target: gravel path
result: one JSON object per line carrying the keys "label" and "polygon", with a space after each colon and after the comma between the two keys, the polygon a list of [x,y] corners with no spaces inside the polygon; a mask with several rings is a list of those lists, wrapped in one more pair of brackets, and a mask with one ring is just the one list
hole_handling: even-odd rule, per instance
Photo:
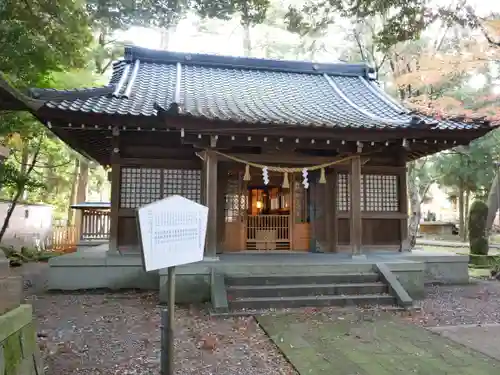
{"label": "gravel path", "polygon": [[[160,364],[160,313],[156,305],[157,295],[145,293],[121,293],[117,294],[65,294],[33,296],[33,303],[42,338],[40,338],[48,374],[158,374]],[[269,339],[256,324],[253,318],[242,318],[210,319],[202,310],[195,308],[178,308],[176,314],[176,325],[175,338],[177,374],[280,375],[295,374]]]}
{"label": "gravel path", "polygon": [[425,326],[461,325],[466,324],[485,324],[500,323],[500,282],[496,281],[477,281],[476,283],[464,286],[436,286],[427,288],[427,298],[421,302],[422,312],[410,318],[415,322]]}
{"label": "gravel path", "polygon": [[[155,293],[59,294],[44,293],[47,267],[43,264],[24,265],[13,272],[24,276],[27,301],[33,303],[40,334],[39,340],[48,374],[68,375],[73,374],[155,374],[159,373],[160,343],[160,324],[159,309],[156,305],[157,297]],[[176,317],[176,352],[177,374],[192,375],[291,375],[296,373],[286,361],[251,317],[231,318],[209,318],[202,307],[178,307]],[[427,298],[421,302],[422,311],[405,318],[413,323],[429,327],[451,325],[500,323],[500,281],[481,281],[467,286],[436,286],[427,288]],[[313,316],[317,313],[334,313],[336,309],[309,309],[302,310],[304,316]]]}
{"label": "gravel path", "polygon": [[[160,310],[156,304],[158,297],[156,293],[135,292],[119,293],[54,294],[45,292],[47,264],[29,264],[11,271],[15,274],[23,275],[27,302],[33,304],[39,332],[39,342],[43,355],[47,374],[67,375],[130,374],[158,374],[160,366]],[[295,375],[296,373],[275,346],[257,325],[252,317],[211,319],[202,307],[178,307],[176,313],[175,347],[176,374],[189,375]]]}

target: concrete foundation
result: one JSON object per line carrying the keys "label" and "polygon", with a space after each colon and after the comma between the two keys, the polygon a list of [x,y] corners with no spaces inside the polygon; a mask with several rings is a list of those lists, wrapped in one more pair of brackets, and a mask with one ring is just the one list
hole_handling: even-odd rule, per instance
{"label": "concrete foundation", "polygon": [[[212,259],[176,268],[176,302],[183,303],[205,302],[211,299],[210,287],[213,273],[229,276],[262,275],[323,275],[345,273],[369,272],[374,270],[377,263],[386,265],[413,299],[423,299],[426,283],[439,283],[459,284],[468,282],[468,257],[447,253],[440,254],[421,251],[415,251],[410,253],[378,252],[367,253],[366,259],[353,259],[347,254],[289,253],[284,254],[258,253],[222,254],[216,262]],[[104,245],[90,250],[81,251],[51,259],[48,286],[50,290],[109,289],[126,289],[130,288],[159,290],[160,302],[167,302],[167,269],[148,273],[142,269],[142,260],[139,254],[131,255],[108,254]]]}

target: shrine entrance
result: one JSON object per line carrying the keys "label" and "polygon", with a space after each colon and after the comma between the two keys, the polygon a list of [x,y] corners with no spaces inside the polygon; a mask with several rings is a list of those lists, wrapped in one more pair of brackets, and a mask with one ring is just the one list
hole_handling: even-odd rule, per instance
{"label": "shrine entrance", "polygon": [[280,186],[273,186],[269,185],[259,186],[248,186],[248,207],[246,225],[245,231],[246,235],[246,249],[260,251],[285,250],[291,250],[291,193],[290,189],[285,189]]}

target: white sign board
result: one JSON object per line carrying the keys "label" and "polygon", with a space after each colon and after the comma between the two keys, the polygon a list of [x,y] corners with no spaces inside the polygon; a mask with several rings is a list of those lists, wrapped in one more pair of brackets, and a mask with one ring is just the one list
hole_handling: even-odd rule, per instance
{"label": "white sign board", "polygon": [[203,257],[208,217],[208,207],[202,205],[178,195],[174,195],[138,208],[138,217],[140,236],[142,247],[145,271],[149,271],[201,261]]}

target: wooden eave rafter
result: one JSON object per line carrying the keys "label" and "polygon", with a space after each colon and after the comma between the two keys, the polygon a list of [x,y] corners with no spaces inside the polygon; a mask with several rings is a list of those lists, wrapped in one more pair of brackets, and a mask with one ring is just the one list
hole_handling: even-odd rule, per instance
{"label": "wooden eave rafter", "polygon": [[50,122],[55,126],[66,128],[106,129],[110,130],[115,126],[126,131],[182,131],[186,134],[252,136],[269,136],[280,137],[284,136],[306,138],[369,142],[374,141],[396,140],[405,138],[410,139],[472,140],[486,134],[494,128],[488,127],[482,127],[474,129],[450,129],[444,130],[408,128],[381,129],[361,128],[356,129],[346,128],[311,127],[261,124],[243,124],[230,121],[203,120],[190,117],[169,116],[165,117],[161,114],[155,117],[98,114],[94,113],[86,113],[55,110],[46,107],[37,112],[40,117]]}
{"label": "wooden eave rafter", "polygon": [[[166,140],[170,140],[168,148],[172,151],[177,150],[187,151],[191,154],[210,145],[210,136],[202,135],[200,140],[197,135],[186,133],[183,141],[182,131],[150,131],[125,128],[120,134],[122,141],[124,154],[128,157],[160,158],[164,157],[173,158],[187,157],[187,155],[164,154]],[[281,139],[286,143],[284,151],[300,148],[311,150],[326,149],[337,150],[337,153],[356,152],[358,142],[352,141],[335,140],[327,144],[327,140],[317,140],[312,138],[276,137],[267,137],[267,143],[265,140],[266,136],[249,136],[235,136],[233,141],[232,136],[220,135],[216,146],[226,152],[228,147],[233,143],[237,145],[247,145],[253,147],[265,146],[261,151],[267,153],[269,145],[273,146],[281,143]],[[111,140],[112,130],[107,128],[79,127],[60,129],[55,126],[51,126],[58,136],[76,150],[86,156],[91,158],[104,165],[111,165],[112,144]],[[362,142],[363,150],[368,151],[382,146],[380,153],[381,157],[393,156],[396,151],[404,149],[403,144],[405,140],[408,145],[407,160],[412,160],[461,145],[469,143],[470,137],[455,138],[452,142],[448,137],[429,139],[411,139],[399,138],[394,140],[382,142]],[[126,150],[127,144],[142,145],[149,148],[146,153]],[[448,132],[450,136],[461,132]],[[155,145],[157,145],[156,149],[161,151],[155,153]],[[194,137],[196,142],[191,143]],[[272,154],[266,157],[273,158]],[[473,138],[477,138],[477,134]]]}

